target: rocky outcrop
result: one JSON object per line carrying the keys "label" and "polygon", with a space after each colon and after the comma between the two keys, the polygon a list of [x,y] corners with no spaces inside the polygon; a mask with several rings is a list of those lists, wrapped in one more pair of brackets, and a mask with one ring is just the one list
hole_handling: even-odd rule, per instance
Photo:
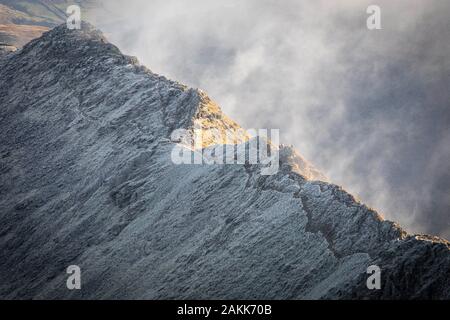
{"label": "rocky outcrop", "polygon": [[[67,30],[64,25],[56,28],[0,61],[0,297],[6,299],[50,298],[69,299],[143,298],[268,299],[341,299],[450,298],[450,244],[443,239],[409,235],[394,223],[384,220],[373,210],[360,203],[339,187],[330,183],[291,148],[280,146],[280,171],[272,176],[261,175],[259,165],[175,165],[170,158],[175,143],[169,138],[174,129],[190,130],[196,125],[208,128],[235,129],[239,126],[224,115],[206,94],[153,73],[131,57],[125,56],[90,25],[84,24],[82,30]],[[66,288],[66,267],[77,264],[82,270],[82,289],[71,291]],[[380,291],[366,288],[367,267],[376,264],[382,271]],[[206,145],[224,143],[211,136]],[[249,143],[243,134],[241,143]]]}

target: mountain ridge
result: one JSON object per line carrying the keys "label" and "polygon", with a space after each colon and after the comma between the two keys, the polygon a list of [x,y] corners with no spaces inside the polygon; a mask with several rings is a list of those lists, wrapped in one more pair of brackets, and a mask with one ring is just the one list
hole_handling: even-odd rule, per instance
{"label": "mountain ridge", "polygon": [[[239,126],[226,117],[205,93],[159,76],[138,63],[136,58],[125,56],[91,25],[84,23],[81,31],[57,27],[0,60],[1,136],[0,233],[0,298],[157,298],[323,299],[356,298],[388,299],[395,298],[450,298],[450,281],[444,276],[450,272],[449,242],[438,238],[409,235],[394,223],[383,219],[338,186],[308,179],[309,171],[290,149],[280,158],[280,171],[274,176],[261,176],[257,165],[184,165],[176,166],[171,163],[170,152],[174,145],[170,138],[171,131],[178,128],[191,129],[196,122],[215,127],[235,129]],[[65,269],[71,264],[80,265],[83,276],[83,290],[75,292],[65,289]],[[371,291],[366,288],[366,268],[374,263],[382,269],[382,289]],[[211,140],[208,145],[222,142]]]}

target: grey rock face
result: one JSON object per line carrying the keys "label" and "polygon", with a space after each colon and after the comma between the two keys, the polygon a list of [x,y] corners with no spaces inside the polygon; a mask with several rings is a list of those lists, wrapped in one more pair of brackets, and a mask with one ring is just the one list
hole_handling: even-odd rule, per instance
{"label": "grey rock face", "polygon": [[[450,244],[442,239],[409,235],[392,222],[385,221],[374,211],[361,204],[339,187],[322,181],[323,176],[289,148],[281,147],[280,170],[276,175],[262,176],[257,165],[174,165],[170,157],[174,144],[169,138],[172,131],[178,128],[191,129],[195,124],[222,129],[239,129],[204,93],[166,79],[139,65],[135,58],[125,56],[92,27],[84,23],[82,31],[58,27],[0,61],[0,297],[7,299],[51,298],[66,299],[166,298],[311,299],[369,298],[378,299],[415,298],[450,299]],[[66,286],[68,265],[79,265],[82,273],[82,289],[70,291]],[[382,271],[380,290],[367,290],[367,267],[376,264]],[[211,138],[207,144],[222,143]]]}

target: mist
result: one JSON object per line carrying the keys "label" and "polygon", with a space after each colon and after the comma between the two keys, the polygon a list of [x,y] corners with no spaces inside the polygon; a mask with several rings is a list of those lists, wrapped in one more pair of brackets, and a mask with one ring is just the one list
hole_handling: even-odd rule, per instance
{"label": "mist", "polygon": [[[282,143],[293,144],[299,152],[329,177],[330,181],[340,185],[387,218],[399,222],[407,231],[432,234],[450,238],[450,21],[450,2],[434,0],[368,1],[267,1],[262,0],[230,1],[106,0],[94,15],[93,22],[104,31],[109,39],[125,53],[135,56],[152,71],[205,91],[220,105],[224,112],[246,128],[279,128]],[[366,26],[367,8],[371,3],[381,6],[381,30],[368,30]]]}

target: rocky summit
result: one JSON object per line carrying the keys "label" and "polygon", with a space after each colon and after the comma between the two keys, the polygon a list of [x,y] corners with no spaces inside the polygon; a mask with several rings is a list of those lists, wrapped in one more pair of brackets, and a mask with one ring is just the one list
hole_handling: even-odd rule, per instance
{"label": "rocky summit", "polygon": [[[69,30],[62,24],[16,51],[10,51],[0,57],[0,299],[139,299],[412,299],[417,298],[450,299],[450,243],[427,235],[409,235],[393,222],[387,221],[336,185],[328,183],[325,178],[290,147],[280,146],[280,167],[275,175],[262,175],[258,165],[202,165],[174,164],[170,157],[176,143],[170,139],[174,129],[190,130],[196,126],[224,130],[239,129],[204,92],[190,88],[154,73],[139,63],[136,58],[124,55],[92,26],[84,23],[81,30]],[[80,266],[82,290],[68,290],[66,269],[72,265]],[[367,288],[368,268],[375,265],[381,270],[380,289]],[[224,143],[210,136],[208,146]],[[243,134],[238,143],[250,143]]]}

